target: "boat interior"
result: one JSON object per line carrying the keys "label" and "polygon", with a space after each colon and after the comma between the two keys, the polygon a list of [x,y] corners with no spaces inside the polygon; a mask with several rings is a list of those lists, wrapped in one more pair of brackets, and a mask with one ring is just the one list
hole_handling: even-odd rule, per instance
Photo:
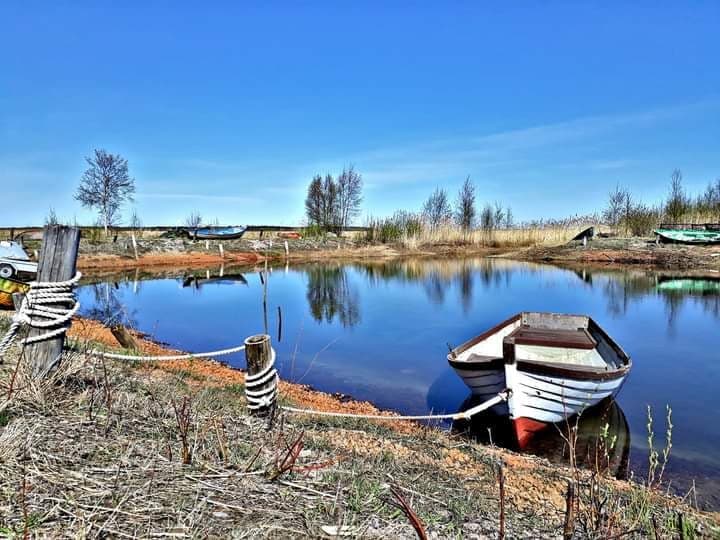
{"label": "boat interior", "polygon": [[454,361],[478,364],[490,362],[520,360],[526,362],[535,362],[573,368],[611,371],[620,368],[628,363],[628,359],[624,352],[588,317],[547,313],[523,313],[514,317],[456,349]]}

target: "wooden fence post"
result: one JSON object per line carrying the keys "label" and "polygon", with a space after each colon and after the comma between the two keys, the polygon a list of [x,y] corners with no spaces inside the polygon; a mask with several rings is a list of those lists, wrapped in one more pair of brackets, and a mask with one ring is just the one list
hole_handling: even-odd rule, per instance
{"label": "wooden fence post", "polygon": [[[58,282],[70,280],[75,276],[80,236],[80,230],[76,227],[49,225],[44,228],[42,245],[40,250],[38,263],[37,280],[41,282]],[[50,339],[35,343],[29,343],[25,352],[31,364],[33,376],[43,376],[52,369],[59,360],[64,344],[65,332]],[[45,333],[47,330],[31,328],[27,337],[32,337]],[[69,307],[63,304],[50,304],[49,307]]]}
{"label": "wooden fence post", "polygon": [[139,259],[138,255],[138,251],[136,238],[134,232],[132,232],[131,235],[132,244],[135,258],[137,260]]}
{"label": "wooden fence post", "polygon": [[[272,360],[271,345],[271,339],[269,335],[265,334],[259,334],[248,337],[245,341],[245,351],[247,366],[247,374],[250,376],[256,375],[266,369]],[[269,380],[269,381],[259,386],[251,388],[255,392],[259,392],[270,388],[277,383],[274,377]],[[251,414],[266,414],[269,409],[267,406],[256,410],[250,410]]]}

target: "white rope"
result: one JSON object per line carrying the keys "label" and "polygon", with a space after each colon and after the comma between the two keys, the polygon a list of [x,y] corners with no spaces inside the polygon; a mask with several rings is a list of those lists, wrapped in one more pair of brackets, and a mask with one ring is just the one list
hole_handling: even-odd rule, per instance
{"label": "white rope", "polygon": [[9,330],[0,342],[0,359],[4,356],[15,341],[22,325],[44,331],[38,335],[25,338],[19,341],[20,346],[35,343],[51,339],[64,333],[70,327],[72,318],[79,309],[80,305],[75,296],[73,289],[83,276],[78,271],[73,278],[65,281],[57,282],[45,282],[33,281],[28,284],[30,288],[24,297],[19,309],[13,317]]}
{"label": "white rope", "polygon": [[[246,373],[245,379],[246,393],[246,397],[248,404],[248,409],[252,410],[256,410],[269,407],[275,402],[277,395],[278,373],[274,366],[276,357],[275,349],[270,348],[270,360],[267,366],[260,372],[256,374],[250,375]],[[261,387],[269,383],[271,383],[267,388],[263,388],[259,390],[252,390],[255,388]]]}
{"label": "white rope", "polygon": [[145,361],[168,361],[189,359],[196,358],[205,358],[226,355],[239,352],[245,349],[244,345],[221,350],[199,353],[191,353],[175,355],[152,356],[148,355],[131,355],[111,353],[95,349],[85,352],[89,355],[111,359],[120,360]]}
{"label": "white rope", "polygon": [[469,420],[471,417],[508,399],[510,391],[506,390],[479,405],[465,411],[449,414],[411,415],[389,416],[377,414],[361,414],[345,413],[296,408],[287,406],[282,407],[283,410],[296,413],[322,416],[365,419],[394,421],[419,420],[447,419],[458,420]]}
{"label": "white rope", "polygon": [[[511,390],[504,390],[495,397],[465,411],[449,414],[411,415],[398,416],[392,415],[342,413],[340,412],[320,411],[312,409],[304,409],[287,406],[279,407],[285,411],[295,413],[322,416],[365,419],[371,419],[391,421],[447,419],[458,420],[468,420],[473,416],[498,404],[508,399]],[[246,396],[248,407],[251,411],[268,408],[274,404],[278,394],[277,389],[279,378],[275,365],[276,355],[275,350],[270,348],[270,360],[267,366],[259,373],[245,376]]]}
{"label": "white rope", "polygon": [[[78,271],[72,279],[60,282],[29,282],[30,288],[24,298],[18,311],[13,317],[9,330],[0,342],[0,360],[4,356],[16,338],[20,327],[24,324],[30,328],[45,330],[40,334],[20,340],[21,345],[44,341],[62,334],[70,327],[72,318],[81,307],[72,291],[83,275]],[[376,414],[359,414],[322,411],[283,406],[282,410],[295,413],[321,416],[384,420],[388,421],[446,419],[458,420],[467,419],[509,398],[510,390],[505,390],[493,398],[477,406],[462,412],[446,414],[391,416]],[[255,410],[269,407],[276,401],[279,376],[274,366],[276,357],[275,349],[270,348],[270,363],[259,373],[251,375],[246,373],[245,381],[248,409]],[[86,354],[120,360],[151,361],[167,361],[220,356],[235,353],[245,349],[245,345],[225,349],[201,353],[156,356],[116,354],[98,350],[86,351]],[[267,388],[255,389],[268,384]],[[56,307],[63,304],[67,307]]]}

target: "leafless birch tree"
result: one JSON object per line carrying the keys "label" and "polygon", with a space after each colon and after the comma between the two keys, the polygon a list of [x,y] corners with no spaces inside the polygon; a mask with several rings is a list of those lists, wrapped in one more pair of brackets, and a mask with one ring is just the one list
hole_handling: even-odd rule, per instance
{"label": "leafless birch tree", "polygon": [[85,157],[89,166],[83,174],[75,198],[84,206],[98,211],[100,221],[104,227],[107,236],[110,227],[118,221],[120,209],[125,202],[132,201],[135,190],[135,180],[129,176],[127,160],[118,155],[111,154],[102,149],[95,149],[93,157]]}

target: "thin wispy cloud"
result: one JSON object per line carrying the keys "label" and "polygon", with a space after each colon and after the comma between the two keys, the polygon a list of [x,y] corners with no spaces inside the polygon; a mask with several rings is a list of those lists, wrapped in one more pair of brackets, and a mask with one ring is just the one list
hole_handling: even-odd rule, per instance
{"label": "thin wispy cloud", "polygon": [[238,202],[252,204],[264,202],[260,198],[241,195],[211,194],[201,193],[185,193],[169,192],[165,193],[157,192],[138,192],[135,196],[136,199],[152,199],[175,200],[217,201],[222,202]]}
{"label": "thin wispy cloud", "polygon": [[[406,146],[377,149],[355,156],[355,161],[364,164],[366,171],[365,175],[372,184],[402,183],[442,179],[465,169],[488,170],[506,166],[518,166],[536,151],[551,148],[568,150],[569,146],[614,135],[621,131],[645,129],[695,114],[720,109],[720,99],[711,99],[691,104],[668,107],[620,115],[594,116],[477,136],[429,141]],[[606,170],[623,168],[629,164],[629,160],[612,155],[602,158],[595,158],[584,162],[589,169]]]}

